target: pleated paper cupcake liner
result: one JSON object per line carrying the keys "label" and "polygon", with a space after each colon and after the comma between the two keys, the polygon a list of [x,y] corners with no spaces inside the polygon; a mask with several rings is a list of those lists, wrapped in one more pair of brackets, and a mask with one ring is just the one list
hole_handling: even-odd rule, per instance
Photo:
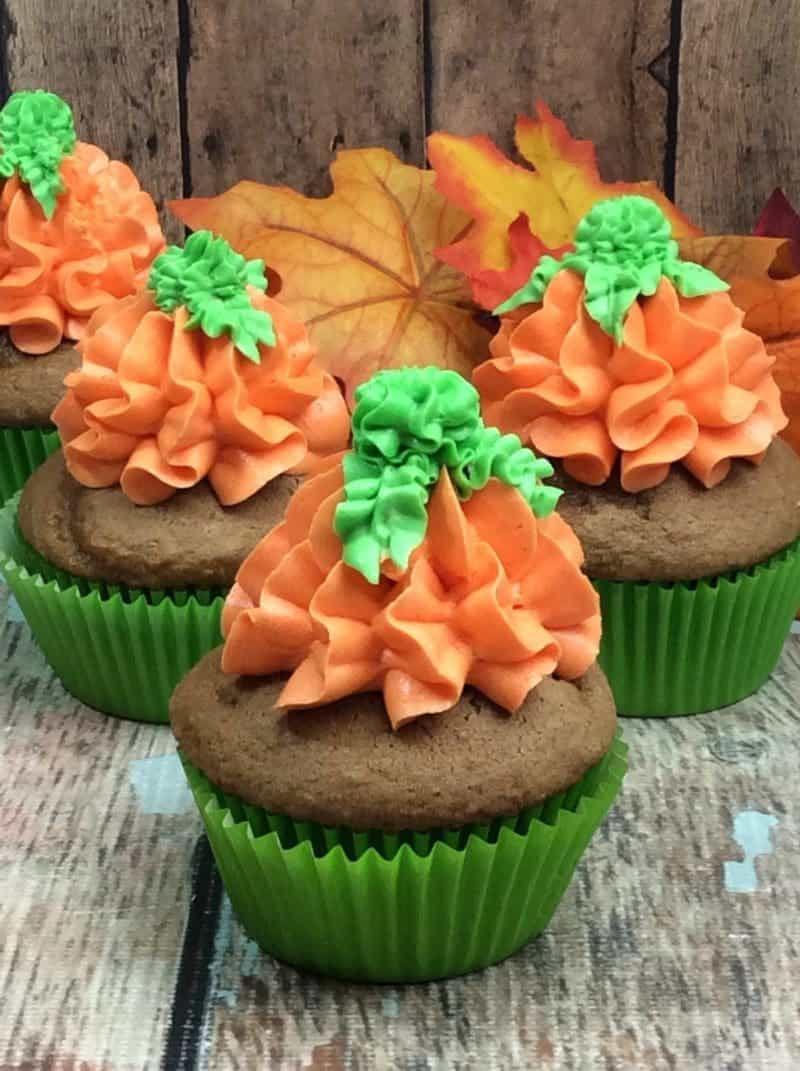
{"label": "pleated paper cupcake liner", "polygon": [[22,488],[30,475],[40,466],[45,459],[59,447],[60,441],[57,431],[53,427],[35,428],[20,428],[0,427],[0,505]]}
{"label": "pleated paper cupcake liner", "polygon": [[595,581],[601,600],[603,635],[599,661],[610,681],[620,716],[664,716],[700,713],[726,706],[752,694],[766,681],[780,657],[782,647],[800,604],[800,539],[766,561],[747,570],[689,583],[655,583]]}
{"label": "pleated paper cupcake liner", "polygon": [[90,582],[63,572],[48,564],[21,536],[16,523],[18,494],[0,510],[0,568],[44,654],[66,689],[82,702],[102,712],[139,721],[167,724],[170,695],[181,678],[209,651],[222,642],[220,623],[224,595],[217,591],[144,590]]}
{"label": "pleated paper cupcake liner", "polygon": [[618,733],[608,753],[573,788],[515,816],[457,830],[401,833],[363,832],[298,822],[252,807],[218,789],[184,757],[184,767],[227,891],[246,932],[265,950],[280,960],[314,972],[362,981],[410,982],[455,976],[498,962],[518,950],[546,926],[569,884],[582,853],[617,796],[626,768],[626,747]]}

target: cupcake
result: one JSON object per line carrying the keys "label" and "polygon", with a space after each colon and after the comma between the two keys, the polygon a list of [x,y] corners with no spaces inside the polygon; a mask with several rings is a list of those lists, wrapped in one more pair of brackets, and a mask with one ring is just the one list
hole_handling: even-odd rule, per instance
{"label": "cupcake", "polygon": [[512,436],[482,426],[475,389],[456,373],[417,368],[379,373],[356,390],[352,452],[330,462],[293,494],[284,519],[244,561],[223,611],[224,647],[207,655],[175,689],[170,716],[189,780],[229,895],[247,932],[268,952],[295,965],[338,976],[373,981],[412,981],[456,975],[496,962],[514,952],[546,925],[570,880],[578,859],[616,796],[626,767],[610,689],[596,661],[600,632],[599,599],[581,569],[582,551],[570,527],[553,511],[559,492],[541,481],[552,469]]}
{"label": "cupcake", "polygon": [[730,704],[757,690],[774,668],[800,599],[800,460],[777,435],[787,424],[771,369],[774,362],[760,338],[742,327],[743,314],[728,297],[726,284],[703,267],[680,260],[667,220],[654,201],[627,195],[597,204],[577,226],[574,250],[559,260],[544,256],[525,285],[496,311],[503,318],[488,359],[473,372],[486,422],[519,437],[554,462],[557,483],[565,492],[560,513],[573,525],[586,553],[586,569],[601,594],[604,626],[600,662],[607,674],[621,715],[694,714]]}
{"label": "cupcake", "polygon": [[58,444],[50,416],[61,395],[65,375],[78,366],[79,356],[71,342],[81,337],[93,312],[111,301],[131,295],[144,286],[152,260],[165,246],[154,203],[125,164],[110,160],[98,147],[77,141],[70,107],[53,93],[24,91],[13,94],[0,112],[0,177],[4,180],[0,197],[0,503],[22,487],[28,475]]}
{"label": "cupcake", "polygon": [[201,655],[219,643],[222,601],[244,557],[279,519],[297,481],[293,473],[308,471],[347,445],[350,419],[337,383],[317,366],[304,326],[267,295],[263,262],[244,260],[223,240],[197,231],[182,248],[172,247],[155,260],[145,291],[108,304],[94,314],[79,344],[81,366],[66,377],[67,391],[52,415],[64,444],[29,479],[19,499],[12,499],[0,514],[0,546],[4,572],[47,658],[70,692],[100,711],[150,721],[167,721],[169,695],[179,679]]}

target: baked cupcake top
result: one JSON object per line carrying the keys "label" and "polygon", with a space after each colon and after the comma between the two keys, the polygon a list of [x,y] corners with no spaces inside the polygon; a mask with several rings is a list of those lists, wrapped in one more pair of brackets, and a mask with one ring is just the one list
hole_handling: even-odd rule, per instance
{"label": "baked cupcake top", "polygon": [[579,678],[595,663],[600,635],[599,599],[581,570],[582,550],[570,527],[553,512],[560,492],[542,482],[553,468],[522,445],[517,437],[483,426],[476,390],[457,374],[430,367],[380,372],[356,391],[352,451],[330,462],[294,494],[283,523],[266,536],[242,565],[223,612],[223,670],[228,674],[265,675],[292,669],[276,704],[289,709],[326,705],[361,691],[381,691],[390,723],[395,730],[426,714],[442,713],[455,706],[468,683],[506,710],[515,711],[543,679],[555,675],[567,679]]}
{"label": "baked cupcake top", "polygon": [[217,787],[271,813],[333,826],[385,830],[453,828],[517,813],[575,785],[610,749],[616,728],[615,706],[607,681],[596,663],[574,682],[546,676],[512,715],[499,708],[478,690],[468,686],[459,701],[446,712],[413,720],[398,732],[393,731],[379,691],[350,695],[325,706],[299,710],[280,709],[277,704],[285,680],[281,674],[263,678],[227,675],[220,669],[220,648],[203,657],[177,687],[170,702],[170,721],[182,752]]}
{"label": "baked cupcake top", "polygon": [[5,179],[0,198],[0,325],[7,326],[14,346],[28,354],[47,354],[64,340],[80,338],[93,312],[107,302],[135,293],[144,283],[153,258],[165,247],[154,201],[143,191],[129,166],[112,160],[97,146],[77,141],[70,107],[54,94],[39,90],[13,93],[0,113],[0,177]]}
{"label": "baked cupcake top", "polygon": [[530,442],[537,451],[562,460],[567,474],[584,484],[604,485],[619,460],[619,483],[626,492],[638,492],[662,484],[673,465],[682,464],[705,488],[712,488],[728,476],[733,458],[760,464],[771,442],[787,422],[771,370],[774,361],[760,338],[742,327],[743,313],[730,301],[726,284],[707,269],[681,260],[666,217],[656,203],[641,196],[624,196],[597,203],[578,224],[573,250],[559,260],[546,256],[540,260],[527,283],[495,311],[504,318],[490,348],[493,357],[475,369],[473,380],[480,393],[485,420]]}
{"label": "baked cupcake top", "polygon": [[287,470],[309,471],[327,455],[343,450],[349,438],[349,418],[338,384],[318,366],[304,327],[278,302],[267,296],[263,261],[246,261],[223,240],[201,230],[190,237],[184,247],[172,246],[154,261],[146,290],[107,305],[94,315],[80,343],[82,366],[66,378],[67,393],[52,414],[63,441],[68,470],[84,486],[99,488],[117,485],[137,505],[154,505],[207,479],[222,506],[239,504]]}

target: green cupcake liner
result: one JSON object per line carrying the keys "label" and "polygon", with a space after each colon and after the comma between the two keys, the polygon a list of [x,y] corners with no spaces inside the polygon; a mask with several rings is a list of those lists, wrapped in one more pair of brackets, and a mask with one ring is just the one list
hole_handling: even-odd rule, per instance
{"label": "green cupcake liner", "polygon": [[0,505],[22,488],[29,477],[60,444],[58,433],[53,427],[35,428],[20,428],[0,427]]}
{"label": "green cupcake liner", "polygon": [[48,662],[69,692],[86,704],[104,713],[145,722],[168,723],[169,698],[179,680],[209,651],[222,642],[220,622],[224,597],[218,590],[144,590],[87,581],[52,567],[24,540],[16,523],[19,493],[0,509],[0,568]]}
{"label": "green cupcake liner", "polygon": [[394,982],[421,981],[458,975],[498,962],[518,950],[547,925],[571,879],[580,856],[618,794],[626,768],[626,747],[619,732],[606,756],[571,789],[515,816],[455,830],[398,833],[362,832],[294,821],[246,804],[218,789],[183,756],[187,779],[199,809],[227,892],[246,932],[267,952],[298,967],[351,980]]}
{"label": "green cupcake liner", "polygon": [[766,561],[747,570],[687,583],[654,583],[595,580],[601,601],[603,632],[599,661],[611,685],[620,716],[664,716],[700,713],[726,706],[754,693],[766,680],[776,665],[800,602],[800,539]]}

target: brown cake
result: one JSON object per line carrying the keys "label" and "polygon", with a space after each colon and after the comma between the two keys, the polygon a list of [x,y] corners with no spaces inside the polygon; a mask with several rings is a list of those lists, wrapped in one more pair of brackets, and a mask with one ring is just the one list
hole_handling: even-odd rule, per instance
{"label": "brown cake", "polygon": [[791,447],[781,439],[774,440],[759,468],[744,460],[735,460],[725,481],[707,490],[687,470],[673,466],[665,480],[656,487],[631,495],[620,487],[618,470],[601,487],[587,487],[565,473],[563,467],[556,461],[553,482],[566,491],[558,509],[579,535],[585,551],[587,572],[594,578],[612,580],[686,581],[742,569],[767,559],[793,542],[800,534],[800,463]]}
{"label": "brown cake", "polygon": [[19,428],[52,426],[51,413],[63,395],[65,376],[80,365],[80,355],[75,346],[69,343],[62,343],[45,356],[22,355],[11,343],[7,333],[0,333],[0,426]]}
{"label": "brown cake", "polygon": [[62,451],[53,454],[28,480],[19,503],[18,522],[24,538],[51,564],[78,577],[141,588],[231,587],[238,567],[264,533],[280,521],[297,481],[294,476],[280,476],[236,508],[223,507],[206,481],[180,492],[156,508],[138,507],[118,488],[87,488],[72,478],[66,467]]}
{"label": "brown cake", "polygon": [[459,826],[517,812],[570,787],[610,749],[616,726],[615,708],[608,684],[596,665],[575,681],[547,678],[528,696],[513,716],[470,687],[446,713],[416,720],[397,735],[392,731],[379,693],[350,695],[319,709],[288,711],[275,706],[286,679],[280,675],[264,680],[222,674],[220,648],[206,656],[177,687],[171,703],[171,720],[178,743],[186,757],[219,787],[269,811],[330,825],[393,830]]}

